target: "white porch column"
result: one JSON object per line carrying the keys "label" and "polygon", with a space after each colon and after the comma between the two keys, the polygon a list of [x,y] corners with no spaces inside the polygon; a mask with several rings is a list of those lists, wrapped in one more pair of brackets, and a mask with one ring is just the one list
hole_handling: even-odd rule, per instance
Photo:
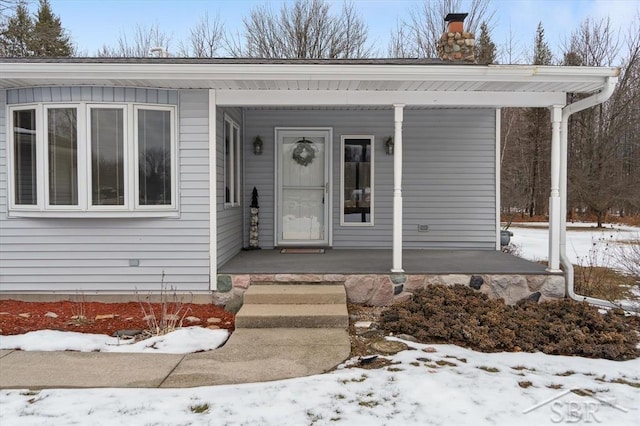
{"label": "white porch column", "polygon": [[402,134],[403,112],[404,104],[394,104],[394,146],[393,150],[394,160],[394,183],[393,206],[393,263],[391,272],[398,273],[404,272],[402,265],[402,250],[403,243],[402,232],[403,224],[402,177],[402,156],[403,152],[402,143]]}
{"label": "white porch column", "polygon": [[216,115],[217,111],[216,94],[216,90],[209,89],[209,112],[208,119],[209,133],[208,137],[209,141],[209,195],[210,201],[209,224],[210,242],[209,240],[210,272],[210,290],[213,291],[217,290],[217,196],[216,191],[217,185],[216,158],[217,142]]}
{"label": "white porch column", "polygon": [[548,256],[549,262],[547,270],[550,272],[560,272],[560,240],[561,218],[560,182],[561,170],[561,149],[560,138],[561,132],[562,106],[554,105],[551,109],[552,139],[551,142],[551,186],[549,202],[549,251]]}

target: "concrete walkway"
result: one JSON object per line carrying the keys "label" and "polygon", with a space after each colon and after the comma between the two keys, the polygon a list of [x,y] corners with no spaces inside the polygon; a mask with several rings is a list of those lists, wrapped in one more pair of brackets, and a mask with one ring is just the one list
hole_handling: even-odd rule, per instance
{"label": "concrete walkway", "polygon": [[0,351],[0,388],[90,388],[105,387],[178,388],[268,381],[319,374],[330,370],[345,360],[350,355],[350,343],[347,331],[343,329],[287,329],[240,329],[235,331],[223,347],[213,351],[183,355],[56,352]]}

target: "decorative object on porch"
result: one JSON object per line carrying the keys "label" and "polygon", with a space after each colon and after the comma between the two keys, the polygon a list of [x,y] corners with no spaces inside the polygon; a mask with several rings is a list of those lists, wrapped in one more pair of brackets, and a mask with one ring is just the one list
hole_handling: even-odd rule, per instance
{"label": "decorative object on porch", "polygon": [[254,154],[258,155],[262,155],[263,151],[263,143],[262,139],[259,135],[254,138],[253,144],[253,148]]}
{"label": "decorative object on porch", "polygon": [[388,136],[384,141],[386,153],[389,155],[393,155],[394,145],[394,141],[392,136]]}
{"label": "decorative object on porch", "polygon": [[316,153],[316,149],[311,141],[306,140],[304,137],[302,139],[296,142],[296,146],[293,151],[292,157],[299,165],[306,166],[312,163],[315,157]]}
{"label": "decorative object on porch", "polygon": [[281,249],[281,254],[323,254],[325,253],[325,249],[321,248],[283,248],[285,249]]}
{"label": "decorative object on porch", "polygon": [[259,233],[258,229],[259,219],[258,215],[259,213],[258,196],[258,192],[255,186],[252,191],[251,201],[250,208],[250,224],[249,245],[249,249],[255,250],[256,249],[260,249],[259,244]]}

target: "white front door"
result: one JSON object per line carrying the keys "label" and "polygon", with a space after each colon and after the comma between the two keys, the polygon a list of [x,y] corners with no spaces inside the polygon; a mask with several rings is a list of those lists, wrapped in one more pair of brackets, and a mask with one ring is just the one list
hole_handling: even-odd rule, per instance
{"label": "white front door", "polygon": [[331,129],[303,128],[277,128],[276,133],[277,148],[276,153],[276,168],[277,172],[276,187],[277,196],[276,217],[276,241],[279,246],[296,245],[325,246],[329,245],[330,180]]}

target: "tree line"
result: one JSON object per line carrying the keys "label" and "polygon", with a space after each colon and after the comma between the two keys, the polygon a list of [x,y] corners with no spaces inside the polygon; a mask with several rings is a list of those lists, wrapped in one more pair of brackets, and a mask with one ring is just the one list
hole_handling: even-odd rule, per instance
{"label": "tree line", "polygon": [[[523,63],[539,65],[594,66],[621,66],[621,73],[618,85],[611,99],[604,104],[576,114],[570,120],[569,145],[569,207],[571,214],[594,214],[600,224],[608,214],[640,215],[640,56],[640,13],[637,9],[631,27],[626,31],[614,28],[608,19],[588,19],[581,23],[554,55],[546,39],[542,22],[532,36],[532,48],[520,49],[521,43],[510,30],[506,42],[498,45],[492,40],[495,12],[489,0],[472,0],[466,7],[469,15],[465,21],[465,29],[476,34],[476,62],[480,64]],[[462,0],[426,0],[410,9],[406,19],[398,21],[384,53],[371,42],[368,26],[352,1],[345,1],[339,8],[324,0],[298,0],[275,7],[269,2],[256,6],[243,18],[241,28],[233,34],[218,16],[202,15],[191,29],[187,38],[174,45],[172,37],[155,25],[138,24],[131,33],[121,33],[114,45],[103,45],[94,55],[100,57],[146,57],[154,47],[175,57],[235,57],[291,59],[350,59],[380,57],[399,58],[436,58],[436,41],[445,29],[443,18],[448,12],[462,12]],[[508,216],[543,216],[547,213],[550,182],[550,125],[549,110],[541,108],[506,108],[502,110],[501,161],[501,189],[502,213]],[[36,14],[31,16],[24,0],[0,0],[0,57],[54,56],[84,56],[74,48],[70,36],[52,10],[48,0],[40,0]],[[579,95],[570,95],[569,103],[578,100]]]}

